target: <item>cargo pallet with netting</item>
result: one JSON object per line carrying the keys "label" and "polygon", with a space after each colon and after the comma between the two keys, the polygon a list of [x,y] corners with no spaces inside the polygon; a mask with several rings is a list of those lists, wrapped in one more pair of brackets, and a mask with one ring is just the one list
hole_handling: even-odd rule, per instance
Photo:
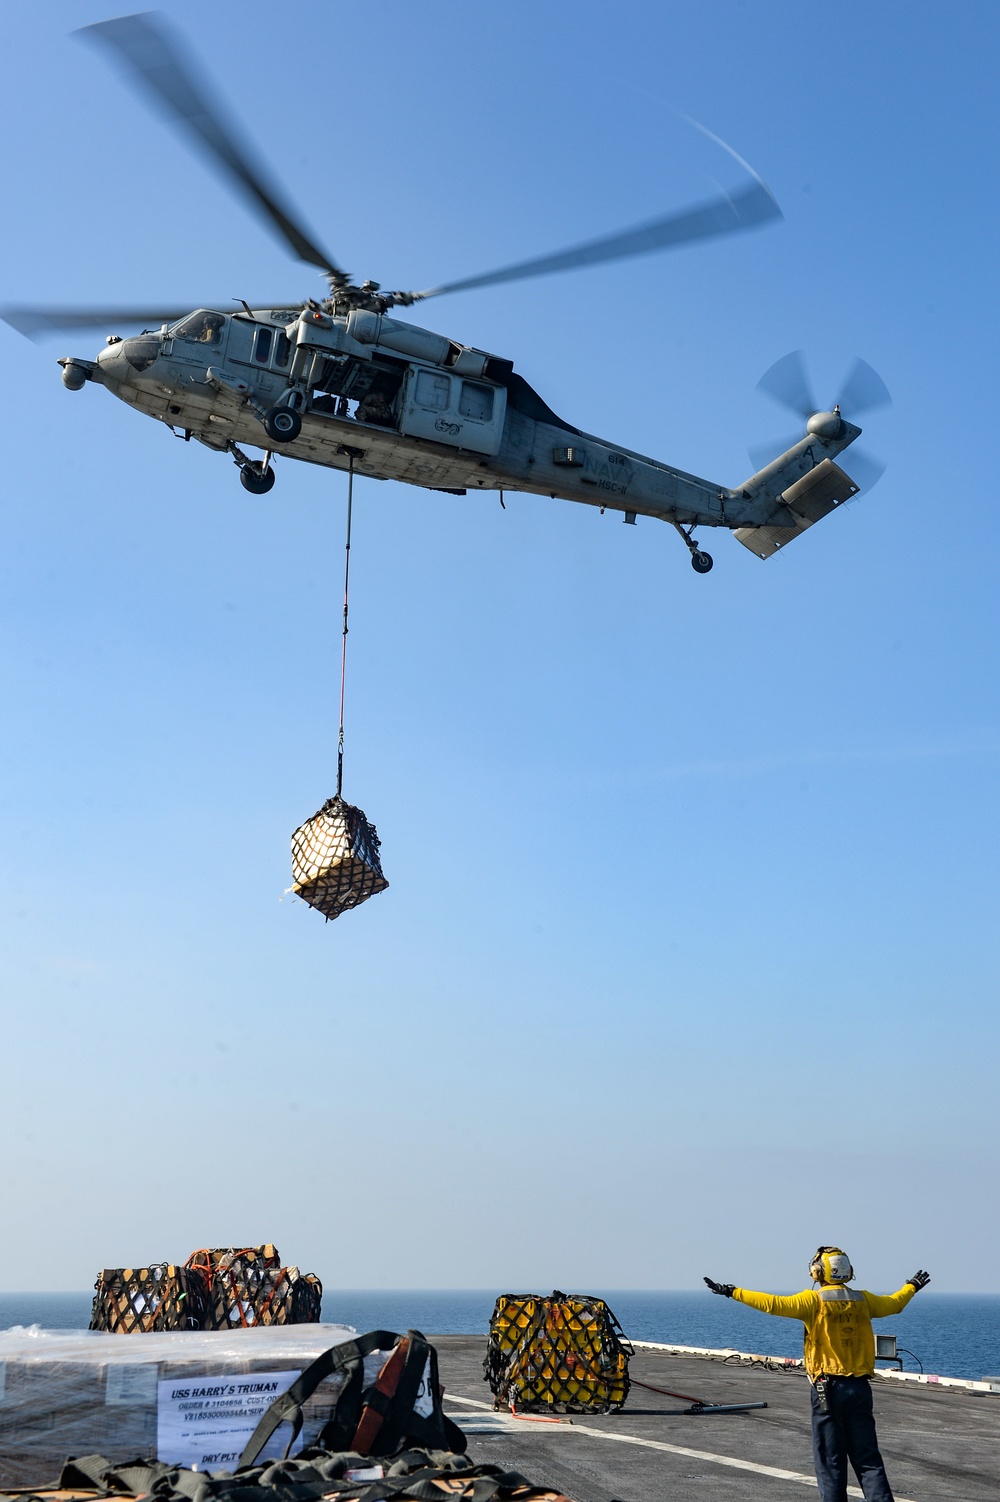
{"label": "cargo pallet with netting", "polygon": [[209,1315],[209,1297],[207,1285],[200,1273],[169,1264],[160,1264],[142,1268],[104,1269],[96,1282],[90,1329],[119,1334],[144,1333],[204,1329]]}
{"label": "cargo pallet with netting", "polygon": [[294,883],[290,890],[330,920],[389,887],[380,863],[380,842],[375,828],[360,809],[348,804],[339,794],[327,800],[321,809],[295,831],[292,837],[292,864]]}
{"label": "cargo pallet with netting", "polygon": [[633,1351],[613,1313],[602,1299],[553,1292],[549,1297],[530,1295],[500,1295],[492,1316],[484,1369],[496,1406],[538,1412],[606,1412],[623,1407],[630,1388],[628,1364]]}
{"label": "cargo pallet with netting", "polygon": [[240,1327],[317,1323],[321,1316],[322,1284],[314,1274],[301,1274],[297,1267],[283,1267],[277,1250],[271,1243],[256,1247],[203,1249],[192,1254],[184,1266],[161,1264],[139,1269],[110,1269],[102,1272],[97,1282],[90,1329],[122,1334],[195,1330],[222,1330]]}
{"label": "cargo pallet with netting", "polygon": [[257,1247],[201,1249],[190,1256],[185,1269],[202,1277],[208,1291],[206,1323],[203,1328],[219,1330],[242,1326],[315,1323],[320,1320],[322,1284],[314,1274],[301,1274],[297,1267],[284,1267],[273,1243]]}

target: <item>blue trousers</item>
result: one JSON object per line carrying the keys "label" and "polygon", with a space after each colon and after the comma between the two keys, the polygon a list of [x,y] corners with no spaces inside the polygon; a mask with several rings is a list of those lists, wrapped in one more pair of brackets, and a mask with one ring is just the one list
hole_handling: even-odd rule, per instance
{"label": "blue trousers", "polygon": [[811,1389],[813,1442],[815,1467],[822,1502],[847,1502],[848,1466],[849,1460],[867,1502],[894,1502],[878,1445],[870,1382],[867,1378],[831,1377],[827,1379],[828,1412],[821,1411],[815,1387]]}

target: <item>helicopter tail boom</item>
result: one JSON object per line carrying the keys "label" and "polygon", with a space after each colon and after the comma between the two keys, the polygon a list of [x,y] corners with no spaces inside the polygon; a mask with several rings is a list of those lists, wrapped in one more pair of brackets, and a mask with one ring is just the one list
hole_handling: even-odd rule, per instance
{"label": "helicopter tail boom", "polygon": [[767,558],[858,492],[860,487],[832,460],[860,435],[861,429],[834,414],[829,414],[830,421],[824,430],[824,423],[811,421],[805,437],[745,482],[737,492],[750,511],[758,513],[759,519],[733,530],[735,538],[760,558]]}
{"label": "helicopter tail boom", "polygon": [[782,515],[769,524],[745,526],[734,530],[735,538],[762,559],[766,559],[858,492],[860,487],[829,458],[825,458],[804,476],[796,480],[780,497]]}

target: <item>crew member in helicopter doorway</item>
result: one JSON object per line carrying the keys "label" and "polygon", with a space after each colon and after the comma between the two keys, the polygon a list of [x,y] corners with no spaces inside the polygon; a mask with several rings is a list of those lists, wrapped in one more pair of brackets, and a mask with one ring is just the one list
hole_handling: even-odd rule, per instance
{"label": "crew member in helicopter doorway", "polygon": [[811,1386],[812,1428],[815,1466],[821,1502],[848,1502],[848,1460],[854,1470],[866,1502],[894,1502],[877,1440],[870,1381],[875,1369],[875,1344],[871,1319],[897,1314],[930,1280],[927,1272],[919,1270],[893,1295],[878,1295],[846,1286],[855,1278],[849,1257],[837,1246],[820,1246],[809,1268],[815,1287],[790,1296],[774,1295],[703,1279],[713,1293],[735,1299],[765,1313],[801,1320],[805,1326],[804,1359]]}

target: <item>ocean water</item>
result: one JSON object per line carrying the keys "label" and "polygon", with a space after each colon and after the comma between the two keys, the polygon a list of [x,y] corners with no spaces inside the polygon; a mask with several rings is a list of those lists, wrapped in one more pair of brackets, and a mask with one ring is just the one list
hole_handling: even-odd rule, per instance
{"label": "ocean water", "polygon": [[[801,1356],[802,1328],[798,1322],[770,1317],[704,1291],[623,1291],[589,1289],[607,1300],[628,1335],[635,1339],[718,1348],[730,1347],[759,1354]],[[899,1347],[913,1353],[904,1357],[904,1369],[950,1376],[979,1379],[986,1375],[1000,1375],[1000,1295],[927,1293],[920,1293],[902,1314],[876,1323],[877,1331],[896,1335]],[[381,1328],[398,1331],[416,1327],[426,1334],[486,1334],[496,1291],[327,1290],[323,1299],[323,1319],[353,1326],[360,1331]],[[37,1323],[46,1328],[83,1329],[89,1324],[92,1293],[0,1293],[0,1328]]]}

